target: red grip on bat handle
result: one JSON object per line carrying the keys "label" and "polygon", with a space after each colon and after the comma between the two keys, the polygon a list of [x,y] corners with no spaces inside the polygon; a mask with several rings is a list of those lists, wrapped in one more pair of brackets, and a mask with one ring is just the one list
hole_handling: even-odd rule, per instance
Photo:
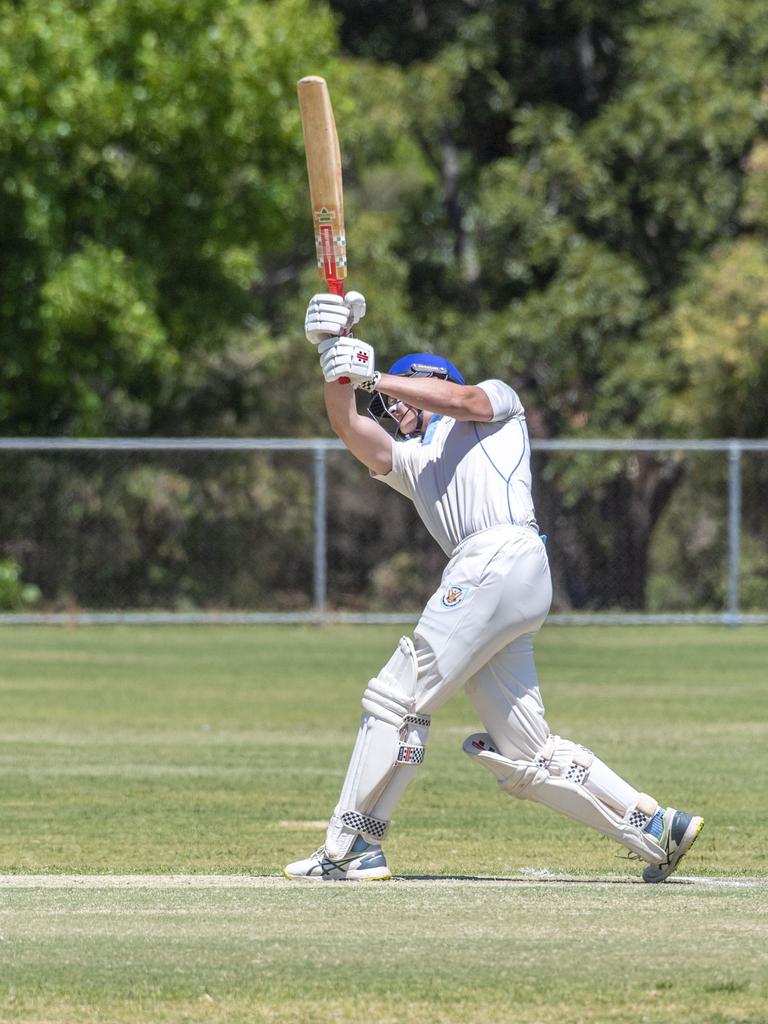
{"label": "red grip on bat handle", "polygon": [[[344,294],[344,283],[342,279],[334,278],[327,278],[327,284],[331,293],[336,295],[343,296]],[[350,377],[342,377],[338,379],[338,384],[350,384]],[[348,333],[348,329],[341,332],[342,337]]]}

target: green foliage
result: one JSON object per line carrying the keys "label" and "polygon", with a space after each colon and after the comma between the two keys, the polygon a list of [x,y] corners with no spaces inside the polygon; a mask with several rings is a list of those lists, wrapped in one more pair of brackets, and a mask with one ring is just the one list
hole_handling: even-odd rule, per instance
{"label": "green foliage", "polygon": [[0,183],[4,196],[0,218],[0,247],[4,268],[0,309],[0,346],[6,370],[0,396],[0,416],[6,428],[28,433],[119,431],[124,425],[116,412],[127,402],[146,406],[144,424],[173,396],[177,366],[191,348],[217,349],[252,309],[250,283],[284,253],[296,224],[297,195],[304,184],[294,80],[327,62],[334,43],[329,13],[309,0],[281,0],[277,2],[148,0],[81,2],[77,0],[29,0],[6,8],[0,20]]}
{"label": "green foliage", "polygon": [[[755,229],[764,236],[768,226],[768,143],[762,140],[755,143],[745,164],[746,178],[744,189],[744,198],[741,213],[741,219],[745,226]],[[765,88],[763,96],[764,101],[768,107],[768,88]]]}
{"label": "green foliage", "polygon": [[768,239],[745,238],[716,250],[681,293],[672,318],[673,340],[685,369],[688,385],[676,410],[682,429],[705,425],[708,432],[725,436],[734,435],[761,436],[768,430],[765,395],[768,390]]}
{"label": "green foliage", "polygon": [[[308,455],[278,460],[273,454],[218,453],[214,456],[196,455],[117,456],[98,460],[61,456],[26,459],[22,465],[4,465],[4,480],[14,479],[14,490],[0,507],[0,526],[7,550],[24,550],[25,575],[40,585],[27,592],[51,608],[159,609],[306,608],[311,601],[312,555],[312,494]],[[9,580],[9,599],[27,593]]]}
{"label": "green foliage", "polygon": [[[554,3],[525,14],[494,2],[461,17],[455,5],[423,12],[423,57],[394,52],[410,94],[408,133],[422,150],[429,173],[408,178],[398,252],[410,263],[409,283],[413,314],[426,320],[423,336],[427,346],[455,354],[471,379],[501,375],[520,387],[534,434],[579,436],[762,435],[768,425],[761,400],[767,361],[761,337],[765,228],[764,138],[767,120],[762,88],[768,47],[763,5],[755,0],[648,0],[636,6]],[[620,559],[628,581],[623,606],[643,607],[650,537],[683,472],[675,460],[639,459],[635,473],[625,473],[621,460],[551,459],[541,495],[544,524],[563,537],[550,548],[557,573],[577,604],[599,602],[598,593],[589,594],[607,559]],[[342,25],[341,31],[367,59],[372,55],[358,25]],[[579,529],[569,530],[562,517],[569,509],[579,514]],[[368,293],[372,310],[385,287]]]}
{"label": "green foliage", "polygon": [[[739,231],[747,155],[763,132],[766,118],[760,95],[768,44],[760,4],[746,0],[723,0],[717,3],[644,4],[633,13],[609,11],[608,5],[553,5],[511,37],[500,30],[509,16],[503,5],[488,3],[481,13],[453,22],[432,16],[450,34],[434,57],[404,70],[413,97],[410,128],[434,172],[406,206],[419,223],[418,239],[404,222],[401,249],[410,261],[414,308],[426,309],[439,321],[426,332],[437,347],[444,332],[473,369],[513,372],[528,386],[525,396],[550,434],[587,427],[599,433],[666,432],[679,428],[672,406],[688,401],[679,391],[681,365],[654,329],[697,268],[709,262],[711,246]],[[582,40],[582,67],[567,97],[560,86],[574,66],[552,62],[547,36],[535,34],[553,16],[566,54],[572,35]],[[499,132],[492,142],[477,124],[479,107],[492,112]],[[759,189],[750,190],[743,218],[759,218]],[[656,402],[650,417],[645,389],[671,396],[673,404]],[[510,73],[519,59],[526,63],[526,75]],[[760,166],[759,148],[754,148],[753,169]],[[708,430],[704,417],[693,430]],[[469,95],[484,102],[469,105]]]}
{"label": "green foliage", "polygon": [[[356,3],[334,0],[18,0],[0,14],[0,359],[0,428],[4,433],[326,434],[315,357],[300,337],[304,303],[322,285],[315,273],[295,80],[312,71],[329,76],[344,155],[351,285],[367,293],[370,312],[361,333],[376,346],[381,366],[408,349],[447,350],[473,379],[502,375],[520,388],[534,435],[764,435],[766,264],[768,229],[765,72],[768,38],[763,0],[646,0],[634,5],[597,0],[553,0],[530,6],[486,0],[475,4]],[[569,509],[593,525],[551,549],[558,572],[587,605],[600,599],[580,587],[600,574],[594,561],[631,544],[633,571],[644,574],[651,535],[681,476],[672,457],[663,465],[647,459],[633,476],[615,461],[553,460],[544,483],[544,512],[559,527]],[[358,600],[369,584],[344,565],[342,591]],[[643,580],[621,599],[632,608],[643,602]]]}
{"label": "green foliage", "polygon": [[426,603],[430,596],[433,588],[429,579],[425,580],[423,571],[417,557],[407,551],[398,551],[389,558],[381,561],[373,572],[371,581],[372,605],[375,609],[388,610],[395,608],[407,608]]}
{"label": "green foliage", "polygon": [[39,602],[41,595],[39,588],[33,584],[26,583],[22,580],[19,566],[15,561],[7,559],[0,561],[0,611],[17,611],[31,609]]}

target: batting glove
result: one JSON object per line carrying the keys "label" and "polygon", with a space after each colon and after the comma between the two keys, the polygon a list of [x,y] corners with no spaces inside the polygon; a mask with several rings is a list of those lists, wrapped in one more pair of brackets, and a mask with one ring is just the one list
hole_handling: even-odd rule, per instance
{"label": "batting glove", "polygon": [[308,340],[316,345],[323,341],[347,332],[362,319],[366,311],[366,300],[360,292],[351,291],[344,296],[332,294],[316,294],[309,302],[305,318],[305,333]]}
{"label": "batting glove", "polygon": [[325,381],[329,383],[342,379],[357,388],[371,390],[380,375],[375,369],[375,356],[373,347],[366,343],[349,337],[338,337],[324,340],[319,346],[320,362]]}

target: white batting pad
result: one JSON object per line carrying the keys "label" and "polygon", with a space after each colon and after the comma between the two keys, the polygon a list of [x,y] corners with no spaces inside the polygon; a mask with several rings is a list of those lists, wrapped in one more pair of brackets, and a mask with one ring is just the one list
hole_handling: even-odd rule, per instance
{"label": "white batting pad", "polygon": [[422,763],[430,722],[430,716],[413,713],[418,675],[416,656],[412,640],[402,637],[393,655],[377,676],[370,680],[362,698],[363,712],[357,737],[338,804],[329,823],[326,840],[326,851],[331,858],[342,858],[349,850],[356,836],[361,835],[370,842],[380,842],[386,834],[391,814],[418,766]]}
{"label": "white batting pad", "polygon": [[464,752],[491,771],[504,791],[520,799],[534,800],[613,839],[649,863],[660,863],[666,854],[653,835],[642,830],[658,808],[656,801],[642,793],[623,816],[594,795],[589,789],[589,778],[594,766],[607,769],[590,751],[558,736],[550,736],[542,749],[532,761],[509,759],[498,753],[489,734],[480,733],[469,736],[463,745]]}

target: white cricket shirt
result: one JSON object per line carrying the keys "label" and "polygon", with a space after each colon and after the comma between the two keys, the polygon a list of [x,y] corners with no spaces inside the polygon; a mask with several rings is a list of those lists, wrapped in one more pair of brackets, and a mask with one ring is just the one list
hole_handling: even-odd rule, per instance
{"label": "white cricket shirt", "polygon": [[392,444],[393,468],[388,474],[375,477],[411,499],[428,530],[448,556],[469,535],[499,525],[510,524],[537,528],[531,492],[530,447],[523,406],[516,392],[502,381],[490,380],[479,384],[489,397],[493,411],[492,422],[460,422],[446,416],[432,418],[423,437]]}

